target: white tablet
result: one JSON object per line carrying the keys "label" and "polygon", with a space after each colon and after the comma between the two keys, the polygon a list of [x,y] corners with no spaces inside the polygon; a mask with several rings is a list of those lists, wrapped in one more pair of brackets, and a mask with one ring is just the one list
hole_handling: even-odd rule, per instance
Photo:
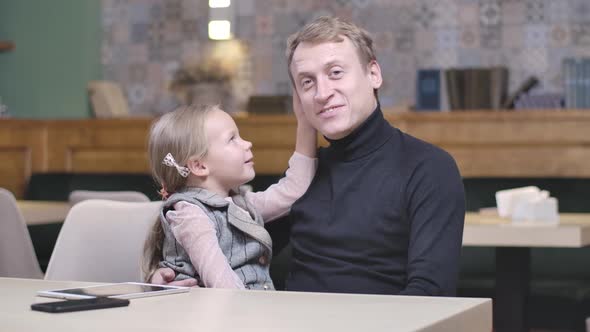
{"label": "white tablet", "polygon": [[120,283],[62,289],[52,290],[38,291],[36,295],[47,297],[67,299],[81,299],[99,297],[110,297],[124,299],[130,299],[142,297],[154,296],[187,292],[191,289],[189,287],[169,286],[131,282]]}

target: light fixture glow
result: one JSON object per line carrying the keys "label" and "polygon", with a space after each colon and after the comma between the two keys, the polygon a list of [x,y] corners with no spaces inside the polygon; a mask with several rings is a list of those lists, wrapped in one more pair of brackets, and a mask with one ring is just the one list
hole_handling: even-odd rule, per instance
{"label": "light fixture glow", "polygon": [[209,38],[213,40],[227,40],[232,38],[231,31],[231,22],[227,20],[214,20],[209,22],[208,26],[208,30]]}
{"label": "light fixture glow", "polygon": [[225,8],[230,6],[231,4],[231,0],[209,0],[209,7],[212,8]]}

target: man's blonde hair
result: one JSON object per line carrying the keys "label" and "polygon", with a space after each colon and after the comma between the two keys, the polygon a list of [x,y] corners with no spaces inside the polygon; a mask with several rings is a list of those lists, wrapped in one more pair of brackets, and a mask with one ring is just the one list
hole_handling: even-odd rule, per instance
{"label": "man's blonde hair", "polygon": [[[369,33],[365,30],[352,23],[337,17],[326,16],[322,16],[305,25],[305,26],[297,32],[291,35],[287,41],[286,55],[288,62],[288,72],[292,82],[294,82],[291,70],[291,65],[295,51],[301,43],[306,43],[315,44],[329,42],[342,42],[344,37],[348,38],[356,48],[359,59],[364,70],[366,70],[368,65],[373,61],[377,61],[372,38]],[[374,90],[375,97],[377,97],[377,89]]]}
{"label": "man's blonde hair", "polygon": [[337,17],[325,16],[321,16],[306,25],[288,38],[287,43],[286,55],[288,60],[288,67],[290,68],[295,50],[302,43],[309,43],[314,44],[328,42],[343,42],[343,37],[347,37],[353,44],[357,50],[361,65],[367,65],[372,61],[376,60],[376,57],[372,38],[368,32],[354,24]]}

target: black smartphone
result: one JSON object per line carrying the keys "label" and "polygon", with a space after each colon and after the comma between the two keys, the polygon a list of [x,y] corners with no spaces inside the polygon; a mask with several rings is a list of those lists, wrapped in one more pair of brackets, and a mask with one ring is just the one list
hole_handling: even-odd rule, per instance
{"label": "black smartphone", "polygon": [[95,297],[97,298],[83,299],[79,299],[41,303],[36,303],[31,305],[32,310],[54,313],[68,312],[77,311],[108,308],[128,306],[130,302],[126,299],[122,299],[106,297]]}

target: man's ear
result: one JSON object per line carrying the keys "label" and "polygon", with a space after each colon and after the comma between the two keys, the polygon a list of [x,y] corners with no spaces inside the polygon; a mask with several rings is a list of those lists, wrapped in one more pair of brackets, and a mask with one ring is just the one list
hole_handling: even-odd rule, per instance
{"label": "man's ear", "polygon": [[209,171],[207,166],[200,159],[190,157],[188,162],[187,165],[192,174],[202,177],[209,175]]}
{"label": "man's ear", "polygon": [[377,89],[380,88],[383,82],[382,76],[381,69],[377,61],[376,60],[372,60],[368,65],[367,69],[367,73],[371,82],[373,89]]}

